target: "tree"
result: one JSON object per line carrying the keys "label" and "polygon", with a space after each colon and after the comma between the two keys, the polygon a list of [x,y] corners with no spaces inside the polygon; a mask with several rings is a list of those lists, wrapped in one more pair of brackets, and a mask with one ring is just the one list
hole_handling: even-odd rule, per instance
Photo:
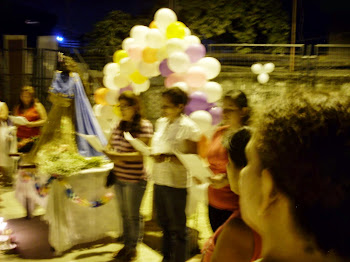
{"label": "tree", "polygon": [[129,36],[130,31],[133,26],[137,24],[145,24],[149,23],[148,19],[140,17],[134,17],[129,14],[128,14],[118,10],[114,11],[111,11],[103,20],[96,23],[92,32],[86,36],[90,39],[89,44],[90,50],[93,49],[104,50],[106,54],[110,54],[117,50],[121,48],[122,41]]}

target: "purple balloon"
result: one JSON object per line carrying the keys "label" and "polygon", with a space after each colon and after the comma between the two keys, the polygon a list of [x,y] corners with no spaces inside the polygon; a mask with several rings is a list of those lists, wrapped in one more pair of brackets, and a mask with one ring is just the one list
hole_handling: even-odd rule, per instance
{"label": "purple balloon", "polygon": [[189,56],[191,63],[193,63],[197,62],[197,61],[205,56],[206,52],[205,46],[201,44],[192,44],[186,49],[185,53]]}
{"label": "purple balloon", "polygon": [[222,119],[222,108],[220,107],[212,107],[208,112],[211,114],[212,118],[212,125],[215,125],[220,123]]}
{"label": "purple balloon", "polygon": [[128,86],[123,88],[120,88],[119,93],[120,94],[121,94],[126,91],[133,91],[133,89],[131,85]]}
{"label": "purple balloon", "polygon": [[174,72],[170,70],[167,64],[167,59],[164,59],[159,65],[159,70],[162,76],[166,77],[173,73],[174,73]]}
{"label": "purple balloon", "polygon": [[207,110],[208,106],[209,108],[209,104],[207,101],[207,95],[204,93],[199,91],[195,91],[189,96],[190,100],[190,102],[186,105],[185,109],[185,113],[188,115],[195,111],[200,110]]}

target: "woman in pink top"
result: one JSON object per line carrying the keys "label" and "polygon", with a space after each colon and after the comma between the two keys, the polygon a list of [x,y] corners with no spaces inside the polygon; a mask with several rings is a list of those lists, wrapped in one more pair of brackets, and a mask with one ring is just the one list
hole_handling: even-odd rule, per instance
{"label": "woman in pink top", "polygon": [[231,90],[223,96],[223,126],[219,127],[215,133],[209,146],[207,157],[210,167],[210,168],[215,175],[211,178],[212,182],[208,189],[209,206],[208,207],[209,219],[213,232],[214,232],[230,217],[233,212],[239,208],[238,203],[238,196],[230,190],[230,186],[227,177],[226,165],[228,164],[228,158],[227,151],[222,142],[233,132],[246,125],[249,119],[249,110],[247,97],[242,91],[236,90]]}

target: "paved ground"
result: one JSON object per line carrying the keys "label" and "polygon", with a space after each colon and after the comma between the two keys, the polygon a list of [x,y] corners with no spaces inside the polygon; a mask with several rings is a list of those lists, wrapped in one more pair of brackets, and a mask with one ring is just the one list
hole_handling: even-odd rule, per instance
{"label": "paved ground", "polygon": [[[105,241],[100,243],[88,245],[74,249],[60,257],[49,259],[34,260],[30,259],[23,259],[17,254],[0,253],[0,261],[19,262],[43,261],[58,262],[71,262],[76,261],[83,262],[94,261],[98,262],[113,261],[112,257],[112,253],[122,248],[122,245],[111,241]],[[25,215],[25,210],[17,201],[14,196],[14,192],[12,188],[6,187],[0,187],[0,196],[2,200],[0,203],[0,216],[5,218],[6,220],[10,219],[23,218]],[[198,229],[199,233],[199,245],[201,248],[205,241],[212,233],[212,232],[208,223],[207,210],[203,205],[198,208],[198,215],[188,219],[188,226]],[[136,261],[141,262],[156,262],[161,261],[162,257],[159,253],[143,243],[138,246],[138,256]],[[152,212],[152,197],[151,184],[147,189],[142,206],[142,212],[147,219],[150,220]],[[37,208],[34,214],[36,216],[42,215],[46,211],[41,208]],[[200,261],[200,254],[187,261],[190,262]]]}

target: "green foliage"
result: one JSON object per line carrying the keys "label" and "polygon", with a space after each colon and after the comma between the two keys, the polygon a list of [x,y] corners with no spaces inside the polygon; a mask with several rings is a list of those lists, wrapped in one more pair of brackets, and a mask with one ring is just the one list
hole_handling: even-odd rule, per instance
{"label": "green foliage", "polygon": [[39,172],[43,174],[56,174],[64,176],[70,176],[76,174],[81,170],[86,169],[100,167],[106,162],[103,157],[92,157],[86,158],[77,153],[75,153],[68,151],[62,151],[64,152],[56,151],[50,151],[50,153],[46,152],[47,153],[41,155],[38,164],[39,168]]}

